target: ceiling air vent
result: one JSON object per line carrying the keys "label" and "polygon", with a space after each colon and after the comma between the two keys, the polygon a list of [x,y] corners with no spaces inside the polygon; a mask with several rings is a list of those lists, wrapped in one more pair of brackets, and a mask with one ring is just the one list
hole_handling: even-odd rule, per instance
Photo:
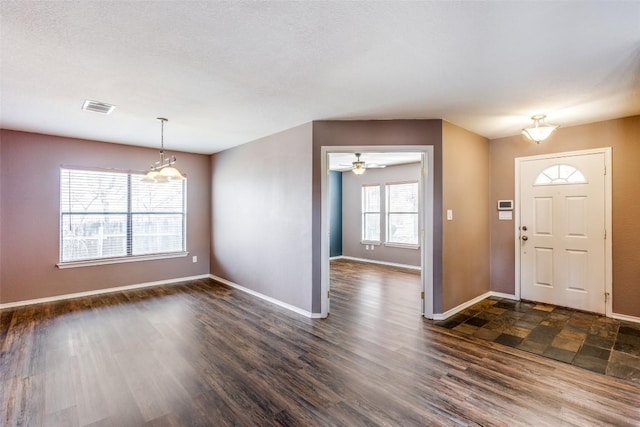
{"label": "ceiling air vent", "polygon": [[113,105],[101,102],[89,100],[85,100],[82,107],[83,110],[90,111],[103,114],[110,114],[116,107]]}

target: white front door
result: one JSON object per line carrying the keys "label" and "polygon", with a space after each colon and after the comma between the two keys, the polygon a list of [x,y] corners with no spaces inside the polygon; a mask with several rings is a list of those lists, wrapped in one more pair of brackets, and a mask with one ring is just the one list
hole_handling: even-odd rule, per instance
{"label": "white front door", "polygon": [[605,313],[606,260],[605,239],[605,152],[537,159],[520,159],[520,231],[520,282],[522,299],[546,303],[598,313]]}

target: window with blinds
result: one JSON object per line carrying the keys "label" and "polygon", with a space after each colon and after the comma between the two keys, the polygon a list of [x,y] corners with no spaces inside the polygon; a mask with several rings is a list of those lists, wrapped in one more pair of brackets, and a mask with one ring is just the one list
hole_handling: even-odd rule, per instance
{"label": "window with blinds", "polygon": [[171,181],[164,183],[148,183],[140,181],[144,175],[131,173],[60,168],[60,263],[185,252],[186,209],[185,196],[186,181]]}
{"label": "window with blinds", "polygon": [[381,207],[380,198],[380,185],[362,185],[362,229],[361,240],[364,242],[380,242],[380,211]]}
{"label": "window with blinds", "polygon": [[418,197],[419,191],[418,181],[414,182],[400,183],[386,185],[386,222],[387,226],[386,233],[386,242],[403,245],[419,245],[419,201]]}

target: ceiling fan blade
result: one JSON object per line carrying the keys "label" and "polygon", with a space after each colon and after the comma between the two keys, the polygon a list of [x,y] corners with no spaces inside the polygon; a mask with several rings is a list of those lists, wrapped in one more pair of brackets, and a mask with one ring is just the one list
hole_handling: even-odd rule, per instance
{"label": "ceiling fan blade", "polygon": [[385,168],[387,165],[380,164],[374,163],[366,163],[366,167],[369,168]]}

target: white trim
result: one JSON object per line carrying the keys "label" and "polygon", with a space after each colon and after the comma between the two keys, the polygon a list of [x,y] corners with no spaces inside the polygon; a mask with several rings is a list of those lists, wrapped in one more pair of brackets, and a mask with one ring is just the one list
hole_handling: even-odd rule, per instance
{"label": "white trim", "polygon": [[443,313],[439,314],[433,314],[432,320],[444,320],[475,304],[491,296],[491,291],[488,291],[476,297],[449,310]]}
{"label": "white trim", "polygon": [[490,296],[492,297],[503,298],[513,300],[519,300],[516,296],[515,294],[502,293],[500,292],[490,291]]}
{"label": "white trim", "polygon": [[417,250],[421,247],[417,244],[407,244],[390,242],[386,242],[382,244],[386,247],[398,248],[405,249],[410,249]]}
{"label": "white trim", "polygon": [[196,280],[210,277],[209,273],[202,275],[192,276],[142,283],[110,288],[67,294],[35,299],[0,304],[0,310],[16,307],[57,301],[76,298],[130,290],[149,287],[178,283],[192,280]]}
{"label": "white trim", "polygon": [[[344,259],[354,261],[368,263],[384,265],[397,267],[409,269],[420,271],[422,267],[397,263],[367,259],[348,256],[341,256],[340,259]],[[334,259],[336,258],[331,258]]]}
{"label": "white trim", "polygon": [[321,313],[313,313],[276,299],[242,286],[228,280],[219,277],[209,273],[208,277],[214,280],[229,286],[233,288],[251,295],[261,299],[309,318],[321,318]]}
{"label": "white trim", "polygon": [[640,317],[638,317],[627,315],[615,313],[611,313],[611,317],[618,320],[621,320],[629,322],[640,323]]}
{"label": "white trim", "polygon": [[175,258],[186,257],[190,252],[179,252],[177,253],[151,254],[149,255],[132,256],[113,258],[95,259],[79,261],[75,261],[61,262],[56,265],[58,269],[63,269],[93,266],[113,264],[132,262],[155,260]]}
{"label": "white trim", "polygon": [[612,240],[613,236],[612,227],[612,151],[611,147],[604,147],[595,149],[581,150],[568,152],[554,153],[532,156],[520,157],[514,158],[515,166],[515,185],[514,233],[515,261],[515,295],[517,300],[520,300],[521,290],[520,271],[521,267],[520,262],[520,240],[516,237],[519,235],[520,223],[520,166],[521,162],[525,161],[549,159],[594,154],[604,154],[606,173],[604,177],[605,181],[604,187],[605,195],[605,229],[607,237],[605,241],[605,291],[608,295],[605,304],[605,311],[604,315],[608,317],[614,317],[612,309],[613,294],[612,285],[613,280],[612,265]]}
{"label": "white trim", "polygon": [[420,191],[420,234],[421,268],[421,285],[422,291],[426,297],[421,302],[422,315],[427,318],[433,318],[433,268],[428,268],[433,262],[433,218],[434,196],[434,146],[425,144],[412,146],[403,145],[391,146],[321,146],[321,170],[323,174],[321,181],[321,249],[320,253],[321,261],[321,318],[327,317],[329,312],[330,298],[328,297],[330,285],[329,280],[329,206],[329,187],[328,182],[329,176],[328,157],[331,153],[358,152],[412,152],[421,153],[421,172],[419,181]]}

